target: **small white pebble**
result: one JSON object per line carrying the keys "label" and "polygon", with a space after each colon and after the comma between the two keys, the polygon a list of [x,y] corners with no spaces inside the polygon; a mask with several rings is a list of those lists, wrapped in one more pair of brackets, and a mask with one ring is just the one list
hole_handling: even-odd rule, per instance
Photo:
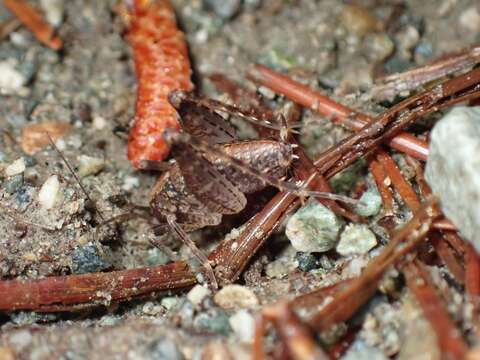
{"label": "small white pebble", "polygon": [[92,157],[85,155],[81,155],[77,158],[79,162],[79,174],[82,178],[89,175],[93,175],[98,173],[104,168],[105,164],[104,160],[99,158]]}
{"label": "small white pebble", "polygon": [[64,0],[41,0],[40,5],[45,13],[46,20],[54,27],[58,27],[62,23],[64,10]]}
{"label": "small white pebble", "polygon": [[253,291],[244,286],[239,285],[235,284],[231,284],[226,286],[219,291],[217,293],[214,297],[214,302],[221,307],[225,309],[241,308],[245,308],[249,309],[254,308],[258,306],[259,302],[257,297]]}
{"label": "small white pebble", "polygon": [[243,342],[249,343],[253,341],[255,329],[255,319],[247,310],[241,309],[234,314],[229,318],[229,322],[231,327],[240,341]]}
{"label": "small white pebble", "polygon": [[56,141],[55,144],[58,149],[58,150],[63,151],[65,150],[67,146],[66,145],[66,141],[65,143],[64,139],[60,139]]}
{"label": "small white pebble", "polygon": [[17,93],[26,84],[27,80],[20,72],[15,69],[16,63],[15,61],[7,60],[5,61],[0,61],[0,92],[7,94]]}
{"label": "small white pebble", "polygon": [[102,117],[98,115],[95,115],[93,118],[93,127],[98,130],[101,130],[105,128],[106,124],[106,120]]}
{"label": "small white pebble", "polygon": [[196,306],[199,306],[205,298],[212,294],[211,293],[211,292],[208,288],[201,285],[196,285],[188,292],[187,297],[187,298],[190,302]]}
{"label": "small white pebble", "polygon": [[8,166],[7,166],[5,170],[5,174],[9,177],[14,176],[20,174],[24,172],[26,167],[25,162],[23,157],[21,157],[13,162]]}
{"label": "small white pebble", "polygon": [[57,175],[52,175],[45,181],[40,190],[38,195],[38,199],[40,204],[42,208],[47,210],[53,208],[54,205],[57,198],[60,187],[60,183],[58,179]]}
{"label": "small white pebble", "polygon": [[471,6],[462,12],[459,17],[459,25],[466,30],[473,33],[478,33],[480,30],[480,9],[474,6]]}
{"label": "small white pebble", "polygon": [[140,184],[138,177],[128,176],[124,178],[124,183],[123,181],[122,189],[126,191],[130,191],[135,188],[138,188]]}

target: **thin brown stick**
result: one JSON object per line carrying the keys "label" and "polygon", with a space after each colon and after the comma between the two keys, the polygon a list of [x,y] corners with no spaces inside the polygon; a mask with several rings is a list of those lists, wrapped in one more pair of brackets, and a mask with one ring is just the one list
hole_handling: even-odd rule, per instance
{"label": "thin brown stick", "polygon": [[62,48],[63,44],[62,40],[55,35],[55,31],[33,7],[23,0],[4,0],[3,2],[6,7],[34,34],[37,39],[45,45],[54,50],[58,50]]}
{"label": "thin brown stick", "polygon": [[7,20],[1,24],[0,25],[0,41],[4,39],[11,33],[17,29],[21,24],[21,23],[18,19],[14,18]]}
{"label": "thin brown stick", "polygon": [[253,347],[253,358],[256,360],[263,360],[265,357],[262,346],[262,340],[264,339],[266,323],[272,322],[283,343],[290,357],[295,360],[309,360],[313,359],[326,360],[330,358],[315,341],[312,333],[309,328],[305,326],[294,312],[289,304],[285,302],[280,302],[266,307],[262,310],[262,314],[257,323]]}
{"label": "thin brown stick", "polygon": [[12,280],[0,281],[0,310],[23,310],[46,311],[60,311],[64,306],[70,311],[71,305],[84,304],[108,304],[113,301],[121,301],[158,291],[174,290],[191,286],[196,283],[196,278],[185,263],[180,262],[154,267],[91,274],[48,277],[43,279],[21,280]]}
{"label": "thin brown stick", "polygon": [[[256,65],[249,71],[248,75],[252,80],[277,92],[300,104],[317,112],[334,122],[341,124],[355,131],[359,131],[368,123],[372,121],[372,118],[357,112],[345,106],[340,104],[312,89],[292,79],[287,76],[274,71],[262,65]],[[408,133],[403,132],[388,141],[389,145],[397,150],[401,151],[421,160],[426,161],[428,154],[428,144]]]}
{"label": "thin brown stick", "polygon": [[382,164],[385,170],[393,185],[407,205],[412,211],[416,210],[420,205],[420,199],[411,186],[401,173],[397,165],[390,155],[388,155],[385,151],[381,150],[378,153],[377,158]]}
{"label": "thin brown stick", "polygon": [[477,44],[468,48],[455,53],[447,54],[427,64],[407,71],[386,76],[378,79],[378,84],[372,89],[375,99],[380,101],[393,98],[402,92],[414,90],[429,82],[459,71],[465,70],[472,67],[476,64],[480,62],[480,45]]}
{"label": "thin brown stick", "polygon": [[389,187],[391,181],[388,177],[382,164],[374,156],[370,161],[369,165],[369,169],[374,179],[382,199],[383,207],[385,215],[392,215],[393,213],[394,203],[393,196]]}
{"label": "thin brown stick", "polygon": [[418,261],[414,261],[407,264],[403,267],[403,273],[405,276],[408,288],[412,291],[420,305],[425,316],[432,325],[434,331],[435,331],[440,348],[444,357],[451,359],[463,359],[468,349],[468,347],[463,338],[461,333],[457,328],[446,310],[446,307],[432,285],[433,282],[429,274],[422,264]]}

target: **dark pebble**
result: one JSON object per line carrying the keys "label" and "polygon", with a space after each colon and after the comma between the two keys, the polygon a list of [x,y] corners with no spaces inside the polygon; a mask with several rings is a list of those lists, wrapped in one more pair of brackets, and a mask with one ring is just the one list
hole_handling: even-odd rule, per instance
{"label": "dark pebble", "polygon": [[82,247],[76,247],[73,252],[72,259],[72,272],[78,274],[97,272],[104,270],[110,266],[100,255],[96,246],[92,245],[87,245]]}

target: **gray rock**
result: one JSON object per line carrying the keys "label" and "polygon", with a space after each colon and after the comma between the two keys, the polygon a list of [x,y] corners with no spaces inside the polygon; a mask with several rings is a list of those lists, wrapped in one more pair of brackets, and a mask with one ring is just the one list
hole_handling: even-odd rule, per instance
{"label": "gray rock", "polygon": [[365,191],[360,198],[360,200],[355,207],[355,210],[358,215],[366,217],[371,216],[377,215],[382,205],[382,200],[379,193],[377,189],[372,187]]}
{"label": "gray rock", "polygon": [[377,242],[375,234],[364,224],[352,224],[347,226],[340,236],[340,240],[336,248],[336,251],[343,256],[347,256],[357,254],[362,254],[366,253],[371,249],[376,246]]}
{"label": "gray rock", "polygon": [[171,340],[167,338],[162,338],[157,340],[150,344],[149,348],[150,352],[150,359],[155,360],[180,360],[184,359],[184,357],[178,348],[178,346]]}
{"label": "gray rock", "polygon": [[204,0],[205,4],[215,12],[219,16],[224,19],[228,19],[232,17],[237,14],[240,8],[241,4],[241,0]]}
{"label": "gray rock", "polygon": [[223,310],[219,309],[213,309],[206,312],[201,313],[197,315],[194,321],[194,328],[200,331],[205,331],[209,333],[219,334],[227,336],[232,330],[229,322],[229,318]]}
{"label": "gray rock", "polygon": [[72,259],[72,272],[78,274],[97,272],[104,270],[110,266],[99,253],[99,252],[96,246],[92,244],[88,244],[90,245],[76,247],[73,252]]}
{"label": "gray rock", "polygon": [[466,107],[460,106],[454,108],[437,123],[431,133],[431,140],[428,160],[426,166],[425,176],[434,194],[440,198],[441,206],[444,213],[455,225],[464,237],[474,245],[477,251],[480,251],[480,140],[480,107]]}
{"label": "gray rock", "polygon": [[344,222],[329,209],[315,200],[311,200],[293,215],[289,220],[286,227],[286,234],[292,245],[297,251],[308,252],[324,252],[333,248],[336,244],[339,232]]}
{"label": "gray rock", "polygon": [[363,340],[356,340],[350,347],[346,354],[340,360],[387,360],[388,358],[379,350],[366,344]]}

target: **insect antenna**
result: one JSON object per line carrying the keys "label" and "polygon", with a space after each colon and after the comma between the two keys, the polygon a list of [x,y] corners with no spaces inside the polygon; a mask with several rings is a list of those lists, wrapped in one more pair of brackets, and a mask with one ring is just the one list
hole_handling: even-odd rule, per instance
{"label": "insect antenna", "polygon": [[[277,124],[259,116],[253,111],[245,109],[235,105],[231,105],[212,99],[205,98],[180,90],[171,92],[168,99],[174,99],[174,101],[170,100],[171,104],[178,109],[182,101],[188,101],[196,103],[196,104],[214,112],[224,112],[234,116],[236,116],[253,124],[261,126],[270,129],[280,131],[283,129],[282,125]],[[299,133],[291,128],[293,133]]]}
{"label": "insect antenna", "polygon": [[48,132],[45,132],[46,136],[48,137],[51,144],[54,149],[58,154],[67,167],[69,171],[72,175],[86,197],[88,201],[93,207],[95,211],[99,216],[104,223],[105,219],[103,215],[98,209],[96,202],[92,199],[86,190],[80,179],[69,162],[60,150],[56,145],[53,139]]}

